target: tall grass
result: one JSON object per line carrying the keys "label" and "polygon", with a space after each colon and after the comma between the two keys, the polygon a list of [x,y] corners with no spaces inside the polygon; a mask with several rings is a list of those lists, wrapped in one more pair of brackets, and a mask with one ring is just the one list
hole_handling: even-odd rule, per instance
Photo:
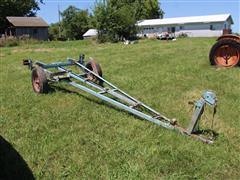
{"label": "tall grass", "polygon": [[6,37],[1,37],[0,40],[0,47],[13,47],[21,45],[30,44],[40,44],[44,42],[42,41],[30,38],[27,36],[22,36],[17,38],[12,36],[7,36],[9,37],[4,38]]}

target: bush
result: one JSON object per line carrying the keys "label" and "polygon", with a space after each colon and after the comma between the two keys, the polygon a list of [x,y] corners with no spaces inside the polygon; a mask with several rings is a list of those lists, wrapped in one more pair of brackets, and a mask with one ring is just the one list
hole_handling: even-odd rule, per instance
{"label": "bush", "polygon": [[[53,39],[53,40],[62,41],[66,41],[67,39],[68,38],[61,36],[63,37],[58,37],[57,39]],[[51,39],[50,38],[50,40],[51,40]]]}
{"label": "bush", "polygon": [[109,36],[110,35],[104,34],[99,34],[97,37],[97,42],[100,43],[110,42],[111,40]]}
{"label": "bush", "polygon": [[29,34],[25,34],[21,36],[17,39],[22,40],[29,40],[30,38]]}
{"label": "bush", "polygon": [[4,37],[0,38],[0,47],[11,47],[18,46],[22,44],[38,44],[44,41],[38,41],[40,40],[30,38],[29,35],[24,35],[22,36],[21,36],[17,38],[12,36]]}
{"label": "bush", "polygon": [[19,44],[19,40],[16,38],[11,36],[6,38],[4,37],[0,38],[0,47],[12,47],[20,45]]}

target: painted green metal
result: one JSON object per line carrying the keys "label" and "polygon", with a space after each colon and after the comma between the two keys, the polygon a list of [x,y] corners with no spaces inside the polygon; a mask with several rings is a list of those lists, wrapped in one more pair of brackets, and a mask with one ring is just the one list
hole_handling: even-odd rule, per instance
{"label": "painted green metal", "polygon": [[75,82],[69,82],[69,84],[73,86],[91,94],[111,104],[116,106],[121,109],[125,110],[139,117],[152,122],[156,124],[166,128],[169,129],[174,129],[174,126],[169,122],[165,122],[158,119],[152,117],[143,113],[140,111],[134,109],[108,97],[98,93],[86,87]]}
{"label": "painted green metal", "polygon": [[[58,73],[54,73],[48,70],[54,68],[59,70],[60,74],[65,73],[66,77],[63,80],[70,85],[82,90],[117,107],[148,121],[152,122],[158,125],[168,129],[175,130],[179,132],[184,135],[193,137],[207,143],[212,143],[213,141],[204,137],[194,134],[197,130],[197,126],[204,110],[204,106],[207,104],[213,107],[216,107],[217,99],[215,94],[211,91],[205,91],[202,96],[202,98],[194,103],[195,107],[195,111],[192,117],[191,122],[187,129],[182,128],[178,125],[176,121],[166,117],[155,110],[146,105],[142,102],[132,97],[109,82],[94,72],[85,67],[84,60],[83,61],[84,56],[80,56],[80,60],[78,61],[68,58],[66,62],[58,62],[47,64],[40,61],[35,62],[35,65],[42,67],[47,74],[51,74],[47,77],[50,77],[49,81],[61,81],[63,78],[58,77]],[[90,73],[99,79],[104,83],[104,87],[97,84],[89,80],[85,77],[86,73]],[[85,73],[81,75],[75,73],[71,71],[73,70],[65,68],[71,66],[76,66]],[[25,60],[23,65],[30,65],[32,69],[33,64],[31,60]],[[113,96],[109,97],[108,95]]]}
{"label": "painted green metal", "polygon": [[56,62],[48,64],[43,63],[39,61],[37,61],[34,63],[40,66],[45,69],[55,68],[59,67],[68,66],[74,65],[73,61],[61,62]]}
{"label": "painted green metal", "polygon": [[205,91],[203,94],[201,99],[195,102],[194,101],[195,110],[194,114],[193,114],[191,122],[188,127],[186,132],[190,135],[191,134],[198,131],[199,130],[198,125],[200,119],[203,112],[204,112],[204,108],[206,104],[210,105],[210,106],[215,108],[217,104],[217,98],[214,92],[210,91]]}

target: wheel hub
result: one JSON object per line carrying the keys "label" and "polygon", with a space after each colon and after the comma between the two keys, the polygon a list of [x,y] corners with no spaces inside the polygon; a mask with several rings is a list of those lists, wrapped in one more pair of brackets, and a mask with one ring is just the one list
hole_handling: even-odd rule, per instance
{"label": "wheel hub", "polygon": [[233,47],[228,45],[224,45],[224,46],[219,47],[216,52],[215,59],[216,64],[221,66],[228,67],[234,66],[238,63],[239,59],[239,53],[237,49]]}
{"label": "wheel hub", "polygon": [[34,76],[33,82],[33,86],[35,90],[35,91],[40,92],[40,81],[38,77],[39,76],[35,77]]}

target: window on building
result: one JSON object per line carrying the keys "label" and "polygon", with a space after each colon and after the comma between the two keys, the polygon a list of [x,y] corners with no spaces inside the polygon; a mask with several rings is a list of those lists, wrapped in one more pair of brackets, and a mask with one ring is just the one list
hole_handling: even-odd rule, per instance
{"label": "window on building", "polygon": [[151,27],[148,27],[144,28],[144,30],[151,30],[155,29]]}
{"label": "window on building", "polygon": [[224,29],[227,29],[227,24],[225,22],[224,27]]}
{"label": "window on building", "polygon": [[213,30],[213,25],[210,25],[210,30]]}
{"label": "window on building", "polygon": [[184,30],[184,26],[180,26],[180,30]]}
{"label": "window on building", "polygon": [[33,34],[37,34],[38,33],[38,29],[33,29]]}

